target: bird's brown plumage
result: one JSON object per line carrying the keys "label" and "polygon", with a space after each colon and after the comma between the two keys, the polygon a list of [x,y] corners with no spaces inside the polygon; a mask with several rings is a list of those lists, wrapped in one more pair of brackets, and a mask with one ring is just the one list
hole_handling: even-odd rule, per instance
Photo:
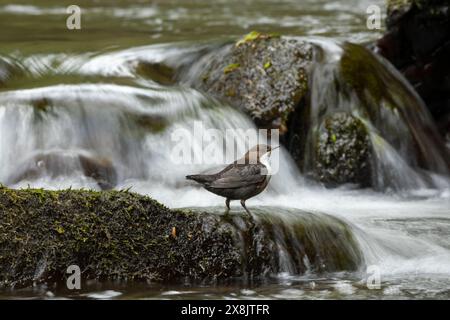
{"label": "bird's brown plumage", "polygon": [[245,205],[246,200],[262,192],[267,186],[270,180],[267,168],[260,160],[263,155],[273,150],[270,146],[264,145],[257,145],[251,149],[241,158],[232,163],[216,174],[206,175],[190,175],[185,178],[193,180],[203,185],[205,189],[213,193],[226,198],[226,203],[228,210],[230,200],[240,200],[243,207],[248,211]]}

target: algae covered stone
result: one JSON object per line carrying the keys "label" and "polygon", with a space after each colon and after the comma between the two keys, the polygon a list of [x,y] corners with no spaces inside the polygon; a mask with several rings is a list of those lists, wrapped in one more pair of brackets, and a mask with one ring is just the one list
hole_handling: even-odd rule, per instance
{"label": "algae covered stone", "polygon": [[224,215],[221,208],[197,208],[171,210],[148,197],[123,191],[111,191],[97,192],[82,190],[49,191],[38,189],[13,190],[0,187],[0,287],[21,287],[40,283],[65,285],[66,271],[70,265],[80,266],[82,280],[109,281],[113,280],[173,282],[200,281],[205,282],[226,281],[234,279],[251,279],[286,271],[296,274],[302,274],[308,270],[322,272],[346,270],[356,270],[362,263],[361,252],[349,226],[335,217],[293,209],[286,209],[271,207],[253,208],[253,218],[241,211],[231,211],[229,215]]}
{"label": "algae covered stone", "polygon": [[[71,265],[78,265],[82,272],[82,279],[168,281],[181,277],[204,278],[225,277],[235,275],[240,260],[230,235],[225,232],[215,232],[217,227],[213,222],[208,222],[209,232],[202,231],[207,222],[203,216],[169,209],[147,197],[120,191],[98,192],[79,190],[49,191],[36,189],[16,190],[0,188],[0,285],[5,286],[26,286],[40,282],[51,283],[64,281],[67,267]],[[176,238],[171,236],[173,227],[176,231]],[[201,262],[196,260],[201,252]]]}

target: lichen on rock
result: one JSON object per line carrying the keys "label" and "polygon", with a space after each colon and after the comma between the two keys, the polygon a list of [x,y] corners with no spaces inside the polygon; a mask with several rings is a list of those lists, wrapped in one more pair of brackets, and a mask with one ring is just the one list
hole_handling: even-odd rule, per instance
{"label": "lichen on rock", "polygon": [[295,39],[284,38],[277,35],[252,32],[235,43],[227,45],[223,51],[211,57],[197,81],[196,86],[210,94],[226,101],[239,108],[252,117],[258,126],[264,128],[274,128],[285,129],[289,117],[307,93],[308,87],[308,69],[311,63],[313,49],[311,44]]}
{"label": "lichen on rock", "polygon": [[323,121],[318,131],[315,146],[315,154],[316,158],[315,167],[315,172],[319,180],[328,186],[335,186],[346,183],[354,183],[363,186],[369,186],[371,182],[371,152],[370,143],[367,130],[362,121],[349,114],[340,112],[327,117]]}

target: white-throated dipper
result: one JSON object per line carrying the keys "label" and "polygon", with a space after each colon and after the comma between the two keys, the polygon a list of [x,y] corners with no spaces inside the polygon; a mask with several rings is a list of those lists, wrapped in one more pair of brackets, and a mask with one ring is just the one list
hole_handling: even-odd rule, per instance
{"label": "white-throated dipper", "polygon": [[239,200],[245,210],[250,213],[245,204],[246,200],[259,194],[267,187],[271,177],[270,166],[268,161],[272,150],[277,149],[264,144],[259,144],[250,149],[242,158],[235,161],[226,167],[221,171],[215,174],[205,175],[207,174],[189,175],[185,178],[193,180],[199,183],[207,190],[213,193],[226,198],[226,202],[227,210],[230,210],[230,200]]}

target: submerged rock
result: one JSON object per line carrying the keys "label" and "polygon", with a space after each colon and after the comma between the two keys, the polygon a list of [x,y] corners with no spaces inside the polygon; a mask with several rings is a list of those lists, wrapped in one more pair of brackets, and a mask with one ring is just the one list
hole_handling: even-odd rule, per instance
{"label": "submerged rock", "polygon": [[81,154],[78,156],[84,175],[94,179],[102,190],[107,190],[111,189],[115,187],[117,183],[117,173],[115,168],[112,162],[108,159],[100,157],[96,158]]}
{"label": "submerged rock", "polygon": [[92,156],[87,154],[75,152],[54,152],[45,152],[34,155],[28,159],[19,164],[18,168],[7,180],[7,184],[15,184],[24,180],[35,180],[47,176],[54,178],[60,176],[68,176],[79,170],[87,177],[94,179],[101,189],[105,190],[113,188],[117,183],[117,173],[111,161],[105,158]]}
{"label": "submerged rock", "polygon": [[23,73],[21,68],[13,61],[0,57],[0,87],[5,86],[8,81],[14,77],[15,77]]}
{"label": "submerged rock", "polygon": [[316,152],[315,171],[319,180],[329,186],[335,186],[346,183],[354,183],[363,186],[371,186],[371,167],[370,163],[371,157],[369,136],[367,130],[362,121],[346,113],[336,113],[325,118],[320,127],[317,135],[315,148]]}
{"label": "submerged rock", "polygon": [[144,61],[138,61],[135,68],[137,74],[142,77],[151,79],[157,83],[165,85],[170,85],[175,84],[175,70],[163,63],[155,63]]}
{"label": "submerged rock", "polygon": [[148,197],[120,191],[97,192],[76,190],[53,191],[35,190],[12,190],[0,187],[0,285],[8,287],[28,286],[37,283],[65,283],[67,266],[78,265],[82,271],[82,280],[175,281],[197,280],[206,281],[259,277],[281,271],[301,274],[307,270],[320,271],[355,270],[362,262],[361,253],[348,225],[336,218],[321,214],[276,208],[253,208],[254,220],[239,210],[226,216],[212,208],[171,210]]}
{"label": "submerged rock", "polygon": [[257,207],[251,209],[254,219],[250,219],[242,212],[231,214],[231,216],[221,216],[220,224],[230,225],[234,234],[235,242],[241,245],[240,253],[245,275],[252,277],[258,275],[269,275],[282,272],[287,272],[291,274],[302,274],[306,272],[331,272],[341,270],[355,270],[362,264],[362,255],[349,226],[339,219],[325,214],[308,212],[300,210],[274,207]]}
{"label": "submerged rock", "polygon": [[280,37],[279,36],[252,32],[236,43],[227,46],[219,53],[207,56],[207,61],[202,60],[198,63],[207,64],[202,69],[196,83],[197,87],[239,108],[252,117],[259,128],[279,128],[282,132],[286,130],[288,119],[305,97],[308,89],[308,69],[311,64],[312,56],[312,44],[298,40]]}

